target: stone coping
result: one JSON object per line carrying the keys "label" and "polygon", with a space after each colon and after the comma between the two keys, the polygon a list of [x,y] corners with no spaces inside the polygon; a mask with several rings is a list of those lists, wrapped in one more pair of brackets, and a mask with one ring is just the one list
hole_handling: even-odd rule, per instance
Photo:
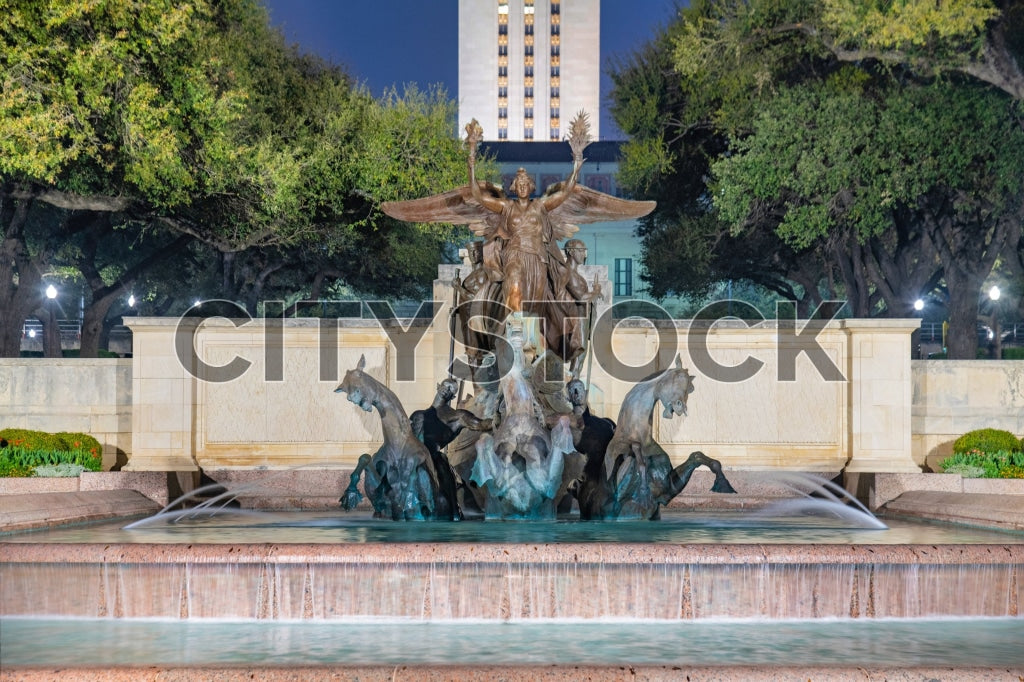
{"label": "stone coping", "polygon": [[1020,531],[1024,530],[1024,495],[993,494],[920,490],[909,490],[888,502],[881,508],[887,516],[944,521],[989,528],[997,528]]}
{"label": "stone coping", "polygon": [[[634,317],[618,318],[616,326],[626,328],[650,326],[665,327],[674,327],[678,329],[706,329],[713,325],[715,330],[747,330],[751,329],[774,330],[778,328],[778,320],[772,318],[743,320],[736,318],[725,318],[718,320],[672,319],[658,319],[650,320]],[[862,329],[903,333],[920,327],[920,319],[911,318],[873,319],[850,318],[830,320],[823,325],[823,329],[830,330]],[[233,319],[218,317],[200,318],[190,318],[203,322],[204,326],[240,328],[243,323],[247,329],[265,327],[267,318],[260,317]],[[134,317],[125,319],[126,326],[133,328],[176,327],[179,323],[179,317]],[[300,318],[272,318],[274,324],[289,328],[319,328],[320,318]],[[374,318],[336,318],[341,327],[360,327],[373,328],[383,324]],[[403,325],[430,326],[431,321],[424,318],[396,318]],[[809,320],[797,319],[796,326],[802,329]]]}
{"label": "stone coping", "polygon": [[[206,318],[149,317],[125,318],[125,325],[133,330],[151,328],[176,328],[182,318],[196,324],[200,323],[205,327],[215,327],[236,329],[242,331],[266,327],[267,318],[256,317],[248,318],[225,318],[217,316]],[[270,318],[273,326],[288,329],[308,328],[315,329],[320,327],[321,319],[336,320],[340,327],[376,329],[384,326],[395,325],[408,326],[408,325],[428,327],[431,321],[424,318],[411,318],[399,317],[392,320],[379,321],[375,318],[316,318],[299,317],[295,318]]]}
{"label": "stone coping", "polygon": [[180,563],[203,564],[365,564],[410,565],[460,563],[520,564],[683,565],[690,564],[713,565],[962,565],[1024,565],[1024,544],[891,545],[739,544],[720,545],[704,544],[661,545],[645,543],[400,543],[298,544],[253,543],[233,544],[99,543],[41,543],[0,543],[3,548],[0,563],[86,563],[157,564]]}
{"label": "stone coping", "polygon": [[76,477],[0,477],[0,500],[6,495],[23,495],[60,493],[86,491],[108,491],[129,490],[136,491],[149,498],[160,506],[168,504],[168,474],[174,472],[156,471],[109,471],[99,472],[85,471]]}
{"label": "stone coping", "polygon": [[50,367],[59,367],[114,366],[131,367],[133,360],[129,358],[52,358],[20,357],[18,358],[0,358],[0,366],[14,367],[32,365],[44,365]]}
{"label": "stone coping", "polygon": [[731,666],[557,665],[487,666],[445,665],[311,666],[249,665],[232,666],[122,666],[106,668],[92,667],[7,667],[0,671],[0,680],[17,680],[23,682],[49,682],[58,678],[100,682],[134,682],[138,680],[158,680],[162,682],[193,682],[207,680],[223,682],[250,682],[254,679],[270,682],[294,682],[301,680],[384,682],[419,680],[426,682],[445,682],[458,679],[470,682],[498,680],[513,682],[521,680],[536,681],[587,680],[591,682],[673,682],[684,679],[690,682],[774,682],[778,680],[813,680],[817,682],[876,681],[924,682],[973,680],[1018,682],[1024,675],[1024,666],[1002,668],[921,666],[900,667],[846,666]]}
{"label": "stone coping", "polygon": [[[958,474],[934,473],[876,473],[870,493],[869,507],[875,511],[905,493],[913,491],[994,495],[1002,495],[1011,497],[1018,496],[1024,497],[1024,479],[966,479]],[[1009,504],[1017,504],[1013,499],[1008,499]]]}

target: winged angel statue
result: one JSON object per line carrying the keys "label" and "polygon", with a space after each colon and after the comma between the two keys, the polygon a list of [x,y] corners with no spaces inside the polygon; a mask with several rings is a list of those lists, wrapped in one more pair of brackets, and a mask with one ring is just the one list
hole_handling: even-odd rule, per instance
{"label": "winged angel statue", "polygon": [[382,209],[389,216],[411,222],[439,222],[469,225],[474,234],[483,239],[482,269],[490,282],[477,290],[493,304],[490,309],[499,321],[511,314],[524,312],[543,317],[547,346],[565,361],[571,360],[583,350],[577,344],[565,343],[566,306],[589,301],[595,292],[581,293],[578,287],[567,286],[575,272],[557,243],[573,236],[579,229],[577,224],[628,219],[645,215],[655,208],[655,203],[620,199],[578,184],[584,149],[589,143],[589,125],[586,113],[580,112],[572,123],[568,140],[572,152],[573,168],[568,178],[547,188],[543,196],[531,198],[537,186],[525,169],[520,168],[510,185],[510,197],[496,184],[477,180],[475,170],[477,150],[483,136],[482,128],[474,118],[467,126],[469,184],[443,193],[414,200],[384,203]]}

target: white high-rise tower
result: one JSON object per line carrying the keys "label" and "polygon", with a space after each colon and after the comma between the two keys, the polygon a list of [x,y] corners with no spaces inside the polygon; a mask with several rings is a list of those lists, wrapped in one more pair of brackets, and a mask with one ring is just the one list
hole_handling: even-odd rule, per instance
{"label": "white high-rise tower", "polygon": [[600,89],[600,0],[459,0],[459,114],[460,132],[473,117],[481,123],[486,139],[505,141],[556,141],[564,138],[569,124],[579,110],[589,113],[592,139],[600,139],[599,121]]}

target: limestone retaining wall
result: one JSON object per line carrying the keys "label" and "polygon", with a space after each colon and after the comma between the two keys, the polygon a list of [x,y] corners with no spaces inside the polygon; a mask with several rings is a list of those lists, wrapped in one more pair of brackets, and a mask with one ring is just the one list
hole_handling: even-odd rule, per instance
{"label": "limestone retaining wall", "polygon": [[[402,380],[399,363],[408,361],[374,321],[345,320],[337,335],[325,334],[316,319],[285,320],[282,328],[268,328],[262,319],[241,324],[217,318],[207,321],[185,340],[195,348],[195,358],[183,364],[175,347],[176,320],[160,318],[129,319],[134,335],[131,470],[178,470],[242,468],[351,467],[361,453],[374,451],[381,440],[379,415],[362,411],[333,391],[344,372],[365,355],[368,372],[391,387],[409,411],[430,405],[436,383],[446,375],[450,342],[445,311],[436,326],[425,329],[414,353],[414,381]],[[677,354],[696,377],[686,419],[663,420],[658,409],[654,417],[654,435],[672,456],[680,460],[698,448],[732,468],[816,471],[920,471],[911,458],[910,334],[918,323],[912,320],[843,320],[829,323],[817,337],[820,355],[843,376],[829,379],[802,353],[796,355],[794,377],[779,376],[787,354],[795,354],[795,341],[780,339],[773,322],[748,328],[744,323],[719,324],[706,331],[678,321],[668,329],[628,319],[603,341],[607,352],[628,366],[670,367]],[[592,408],[615,419],[633,381],[626,381],[599,359],[592,364]],[[726,381],[721,370],[745,362],[761,363],[760,368],[742,381]],[[242,370],[229,381],[211,381],[200,365],[225,368],[233,361]],[[692,355],[694,341],[701,341],[716,368]],[[676,348],[666,347],[665,338],[675,338]]]}
{"label": "limestone retaining wall", "polygon": [[[239,327],[226,320],[208,320],[194,337],[197,360],[221,366],[236,358],[251,364],[234,380],[222,383],[200,380],[197,367],[186,368],[176,356],[173,319],[139,318],[132,321],[136,351],[133,359],[0,359],[0,427],[89,432],[103,442],[105,468],[130,455],[129,471],[309,467],[349,468],[361,452],[374,451],[381,438],[379,416],[364,412],[333,391],[345,372],[365,354],[369,373],[392,387],[409,411],[428,405],[448,363],[449,339],[445,328],[426,328],[414,354],[415,381],[400,381],[397,352],[387,333],[373,321],[344,320],[337,332],[324,334],[317,319],[288,320],[283,328],[268,331],[260,319]],[[690,335],[705,333],[682,322],[673,323],[679,357],[696,377],[686,419],[663,420],[658,409],[653,419],[656,437],[676,459],[698,448],[721,459],[729,467],[747,469],[779,468],[816,471],[918,471],[927,459],[948,456],[954,439],[968,430],[990,427],[1024,434],[1024,361],[910,361],[908,344],[913,322],[847,319],[831,323],[818,335],[818,344],[847,380],[827,381],[803,353],[797,356],[795,381],[779,380],[780,346],[775,325],[718,324],[705,334],[710,359],[724,368],[750,358],[764,365],[748,379],[730,383],[691,356]],[[665,329],[638,320],[621,321],[608,342],[610,352],[624,364],[668,366],[675,356],[660,346]],[[631,383],[613,377],[599,359],[592,364],[592,405],[595,411],[615,418]]]}
{"label": "limestone retaining wall", "polygon": [[116,463],[119,455],[123,461],[131,448],[132,406],[132,359],[78,359],[0,358],[0,428],[21,428],[53,432],[81,432],[91,434],[103,444],[103,467],[108,469]]}
{"label": "limestone retaining wall", "polygon": [[1024,435],[1024,360],[914,360],[911,364],[913,403],[912,409],[913,457],[917,463],[940,460],[952,454],[952,443],[961,435],[974,429],[989,428],[1006,430],[1020,437]]}

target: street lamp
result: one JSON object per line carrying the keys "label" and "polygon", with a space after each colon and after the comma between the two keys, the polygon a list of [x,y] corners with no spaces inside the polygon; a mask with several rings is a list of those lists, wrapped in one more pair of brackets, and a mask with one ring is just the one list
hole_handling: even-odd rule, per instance
{"label": "street lamp", "polygon": [[136,300],[133,294],[131,294],[128,299],[128,304],[130,308],[134,308],[136,301]]}
{"label": "street lamp", "polygon": [[1000,289],[997,285],[993,285],[988,292],[988,296],[992,303],[991,321],[990,334],[989,338],[993,341],[993,358],[998,360],[1002,357],[1001,338],[1002,335],[999,326],[998,311],[998,307],[997,303],[1001,295]]}
{"label": "street lamp", "polygon": [[43,342],[44,357],[60,357],[62,353],[61,337],[55,309],[56,299],[58,295],[58,290],[53,284],[49,284],[45,289],[46,303],[44,307],[45,311],[44,335]]}
{"label": "street lamp", "polygon": [[919,312],[923,310],[924,306],[924,302],[923,300],[919,298],[919,299],[915,300],[914,305],[913,303],[914,310]]}

